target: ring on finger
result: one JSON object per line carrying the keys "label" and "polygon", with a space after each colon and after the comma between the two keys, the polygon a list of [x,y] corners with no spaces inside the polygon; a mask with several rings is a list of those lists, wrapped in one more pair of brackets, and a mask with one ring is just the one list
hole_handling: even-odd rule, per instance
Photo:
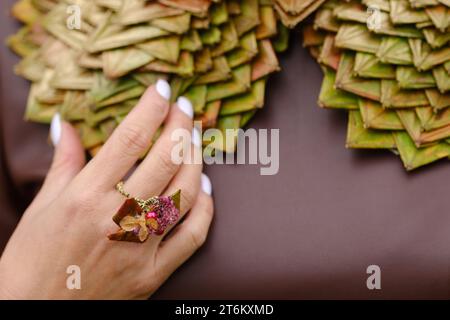
{"label": "ring on finger", "polygon": [[116,190],[125,197],[127,198],[112,219],[121,228],[116,232],[108,235],[109,240],[136,242],[141,243],[146,241],[150,235],[162,235],[166,229],[177,222],[180,217],[180,207],[181,189],[170,196],[156,196],[146,200],[131,196],[128,192],[125,191],[123,182],[119,182],[116,186]]}

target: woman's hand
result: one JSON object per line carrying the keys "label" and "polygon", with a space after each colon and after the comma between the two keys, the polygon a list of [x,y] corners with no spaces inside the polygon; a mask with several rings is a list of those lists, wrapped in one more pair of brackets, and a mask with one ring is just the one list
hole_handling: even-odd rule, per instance
{"label": "woman's hand", "polygon": [[[138,104],[116,130],[97,155],[86,166],[84,151],[76,132],[68,123],[62,122],[57,114],[52,122],[51,138],[56,148],[53,163],[41,191],[27,210],[7,246],[0,261],[0,298],[7,299],[78,299],[121,299],[148,298],[182,264],[204,243],[213,215],[213,204],[209,179],[202,172],[202,165],[193,163],[175,164],[171,159],[171,152],[176,142],[171,140],[173,130],[184,129],[194,133],[191,148],[201,148],[201,137],[192,127],[193,107],[187,99],[179,99],[177,105],[169,106],[170,88],[166,81],[160,80],[156,85],[148,89]],[[151,139],[164,121],[163,132],[147,156],[125,182],[125,189],[134,196],[145,199],[157,195],[169,195],[181,188],[181,215],[188,214],[183,221],[172,230],[168,237],[152,235],[144,244],[108,240],[107,235],[118,230],[111,218],[126,199],[115,190],[115,185],[124,178],[140,157],[148,149]],[[65,283],[68,277],[67,268],[72,265],[79,266],[81,273],[81,289],[69,289]]]}

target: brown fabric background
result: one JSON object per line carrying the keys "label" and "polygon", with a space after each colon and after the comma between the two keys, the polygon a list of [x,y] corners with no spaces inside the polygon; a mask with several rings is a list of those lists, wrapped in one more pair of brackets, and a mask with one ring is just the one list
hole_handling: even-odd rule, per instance
{"label": "brown fabric background", "polygon": [[[295,33],[292,48],[281,57],[283,71],[270,79],[266,107],[250,125],[256,128],[280,128],[280,173],[271,177],[260,176],[258,166],[218,166],[206,168],[213,182],[216,207],[216,216],[207,244],[160,289],[154,298],[227,298],[273,298],[277,299],[344,298],[450,298],[450,223],[449,200],[450,168],[448,162],[443,162],[412,174],[405,173],[399,160],[388,152],[358,152],[345,149],[346,118],[342,113],[320,110],[316,103],[322,76],[320,70],[300,44],[300,35]],[[3,247],[28,202],[44,177],[52,156],[52,150],[47,141],[48,127],[22,121],[28,87],[27,82],[13,74],[12,67],[19,59],[7,49],[1,45],[0,76],[0,136],[1,142],[0,205],[0,240]],[[12,0],[1,2],[0,32],[2,41],[19,26],[8,14]],[[382,291],[369,291],[366,287],[366,268],[373,263],[382,268]]]}

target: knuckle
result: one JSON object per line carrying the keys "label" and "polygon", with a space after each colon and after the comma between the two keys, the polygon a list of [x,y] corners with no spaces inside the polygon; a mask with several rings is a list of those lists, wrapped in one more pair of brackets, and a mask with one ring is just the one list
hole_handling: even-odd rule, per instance
{"label": "knuckle", "polygon": [[61,152],[63,153],[59,154],[57,159],[52,163],[51,172],[65,172],[72,169],[73,168],[78,167],[78,159],[75,155],[70,152]]}
{"label": "knuckle", "polygon": [[151,292],[154,292],[159,286],[161,284],[165,281],[168,275],[167,274],[166,270],[164,270],[160,268],[156,268],[156,267],[155,263],[151,272],[151,277],[152,281],[150,281],[147,285],[147,290]]}
{"label": "knuckle", "polygon": [[94,204],[94,197],[93,197],[85,192],[81,192],[75,197],[75,201],[74,201],[77,208],[85,209],[89,209],[93,208]]}
{"label": "knuckle", "polygon": [[214,214],[214,207],[212,199],[208,197],[202,201],[202,210],[206,212],[207,214],[212,215]]}
{"label": "knuckle", "polygon": [[125,152],[131,155],[139,154],[149,146],[150,140],[146,134],[145,135],[145,130],[137,126],[135,127],[129,127],[123,128],[119,135],[118,135],[121,146]]}
{"label": "knuckle", "polygon": [[196,250],[200,248],[205,242],[207,237],[207,234],[202,228],[198,227],[193,227],[189,229],[188,228],[188,232],[189,240],[193,249]]}
{"label": "knuckle", "polygon": [[183,188],[185,189],[180,189],[182,190],[181,195],[181,205],[184,210],[187,210],[191,208],[195,201],[195,195],[192,191],[192,188]]}
{"label": "knuckle", "polygon": [[149,296],[158,289],[159,285],[163,282],[163,278],[162,273],[154,269],[150,270],[146,270],[141,276],[135,278],[133,282],[131,287],[135,294],[135,296]]}
{"label": "knuckle", "polygon": [[167,115],[169,109],[168,102],[159,97],[156,99],[154,99],[153,103],[153,107],[155,111],[156,116],[158,116],[160,120],[161,119],[164,119]]}
{"label": "knuckle", "polygon": [[158,166],[158,170],[159,170],[166,176],[170,175],[171,176],[177,170],[178,166],[172,159],[172,157],[169,149],[164,148],[157,153]]}
{"label": "knuckle", "polygon": [[156,286],[154,282],[154,278],[148,277],[144,281],[142,278],[138,278],[133,282],[131,287],[134,292],[135,297],[136,296],[149,296],[152,292],[156,290]]}
{"label": "knuckle", "polygon": [[89,188],[80,189],[75,192],[71,192],[70,189],[68,193],[69,200],[66,202],[69,208],[68,213],[69,211],[71,216],[78,214],[82,214],[84,215],[93,211],[96,207],[98,203],[98,199],[96,191]]}

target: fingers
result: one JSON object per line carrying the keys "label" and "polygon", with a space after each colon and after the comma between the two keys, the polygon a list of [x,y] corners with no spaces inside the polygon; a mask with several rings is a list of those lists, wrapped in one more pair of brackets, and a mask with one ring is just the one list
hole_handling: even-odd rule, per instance
{"label": "fingers", "polygon": [[159,80],[156,85],[149,88],[144,94],[136,106],[114,132],[102,148],[96,157],[86,166],[86,170],[83,170],[81,179],[85,178],[98,187],[109,190],[117,184],[127,173],[140,157],[150,146],[152,138],[157,130],[161,125],[169,112],[169,101],[171,92],[169,84],[163,80]]}
{"label": "fingers", "polygon": [[200,192],[192,209],[188,214],[184,222],[177,226],[173,231],[169,239],[162,241],[156,257],[156,264],[157,270],[163,270],[163,276],[167,277],[172,273],[192,255],[197,250],[204,244],[212,221],[214,209],[213,208],[213,200],[211,196],[211,184],[207,176],[202,175],[202,192]]}
{"label": "fingers", "polygon": [[76,129],[66,122],[61,121],[60,115],[56,114],[53,118],[50,131],[50,137],[55,149],[53,161],[44,183],[39,193],[33,202],[32,206],[43,206],[48,204],[57,197],[60,193],[81,170],[85,164],[85,152]]}
{"label": "fingers", "polygon": [[[200,189],[202,166],[202,161],[192,161],[182,165],[180,169],[163,193],[163,195],[169,196],[175,193],[179,190],[181,190],[180,201],[180,216],[179,220],[181,220],[186,213],[191,209],[195,202]],[[191,149],[191,153],[201,151],[200,144],[200,136],[197,129],[193,129],[194,135],[193,133]],[[147,241],[148,246],[153,246],[161,241],[171,230],[174,226],[167,228],[162,236],[155,236]]]}
{"label": "fingers", "polygon": [[[202,168],[202,160],[201,137],[198,129],[192,129],[192,137],[189,138],[189,156],[195,158],[183,163],[175,175],[168,184],[160,195],[164,195],[169,196],[181,189],[180,200],[180,219],[185,213],[191,209],[197,197],[200,187],[200,183]],[[115,190],[111,191],[103,195],[103,202],[114,206],[113,210],[117,210],[124,201],[124,197],[120,193]],[[170,230],[169,227],[162,236],[153,235],[146,241],[145,246],[149,248],[159,245],[159,243]],[[100,221],[108,221],[108,225],[107,230],[112,232],[111,228],[115,227],[111,221],[111,212],[105,209],[103,214],[99,215]],[[150,185],[153,183],[153,176],[151,174],[144,182]],[[131,193],[128,189],[124,188],[126,192]],[[131,195],[135,198],[135,193]]]}
{"label": "fingers", "polygon": [[125,189],[132,194],[145,199],[160,194],[165,188],[173,177],[178,171],[182,163],[177,160],[173,153],[178,150],[178,146],[180,142],[177,137],[186,133],[190,136],[192,131],[193,107],[189,100],[181,96],[175,106],[171,108],[168,118],[165,123],[164,129],[161,135],[145,159],[134,172],[125,184]]}
{"label": "fingers", "polygon": [[[202,169],[202,161],[191,161],[183,164],[177,174],[173,178],[162,194],[165,195],[170,195],[175,193],[176,191],[181,190],[180,212],[183,215],[192,208],[200,190],[201,175]],[[201,152],[200,143],[200,136],[197,129],[193,129],[191,149],[191,153],[196,153]]]}

